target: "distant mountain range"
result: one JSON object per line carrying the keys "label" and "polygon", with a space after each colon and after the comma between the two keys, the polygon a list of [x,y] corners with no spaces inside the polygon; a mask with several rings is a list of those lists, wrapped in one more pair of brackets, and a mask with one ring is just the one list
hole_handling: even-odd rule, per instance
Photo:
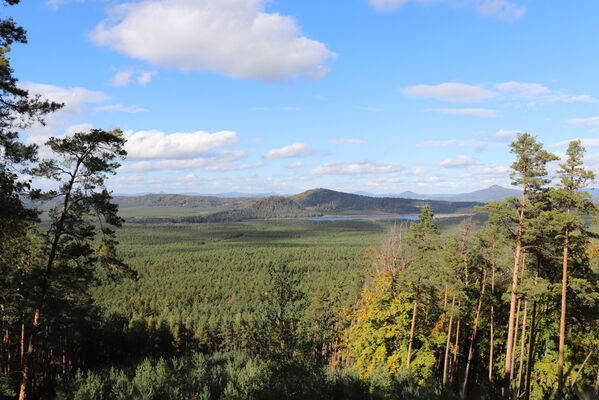
{"label": "distant mountain range", "polygon": [[419,194],[408,190],[398,194],[390,194],[378,195],[366,192],[358,192],[355,194],[359,194],[374,197],[388,197],[427,200],[463,201],[490,202],[503,200],[507,197],[516,196],[521,196],[521,191],[516,189],[506,188],[498,185],[494,185],[490,187],[472,192],[455,194]]}

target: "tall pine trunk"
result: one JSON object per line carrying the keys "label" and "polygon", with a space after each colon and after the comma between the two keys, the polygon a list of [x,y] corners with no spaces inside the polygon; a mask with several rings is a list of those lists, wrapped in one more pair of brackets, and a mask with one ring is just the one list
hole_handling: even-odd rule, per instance
{"label": "tall pine trunk", "polygon": [[522,324],[521,343],[519,368],[517,382],[517,397],[520,397],[522,377],[524,357],[526,334],[527,310],[528,312],[527,305],[529,301],[525,300],[524,305],[524,312]]}
{"label": "tall pine trunk", "polygon": [[536,301],[533,301],[533,306],[532,313],[530,330],[529,335],[529,340],[527,356],[526,374],[525,385],[525,389],[524,400],[528,400],[530,396],[530,388],[531,374],[533,365],[534,355],[534,349],[535,345],[534,340],[535,335],[536,313],[537,304]]}
{"label": "tall pine trunk", "polygon": [[443,372],[443,385],[446,385],[448,366],[449,351],[451,340],[451,334],[452,330],[453,316],[455,304],[455,293],[452,299],[452,304],[450,313],[450,317],[448,327],[446,345],[444,361]]}
{"label": "tall pine trunk", "polygon": [[512,281],[510,304],[510,310],[508,322],[507,343],[506,347],[505,368],[506,377],[513,375],[513,365],[511,357],[513,350],[514,323],[516,311],[516,304],[517,300],[516,295],[518,284],[519,268],[522,249],[523,224],[524,220],[524,213],[526,204],[527,188],[526,184],[524,184],[523,189],[521,209],[519,216],[518,227],[516,238],[516,250],[514,260],[514,267]]}
{"label": "tall pine trunk", "polygon": [[[521,301],[522,300],[518,299],[516,316],[514,334],[513,342],[516,344],[517,343],[518,335],[519,319],[520,313]],[[516,346],[514,345],[510,356],[512,365],[514,364],[515,360]],[[514,370],[512,367],[509,377],[510,387],[512,386]]]}
{"label": "tall pine trunk", "polygon": [[419,291],[419,287],[417,284],[416,291],[416,297],[414,301],[413,311],[411,325],[409,340],[406,367],[408,371],[410,370],[411,356],[414,335],[415,331],[415,327],[417,314],[418,304]]}
{"label": "tall pine trunk", "polygon": [[[565,233],[563,255],[562,287],[561,310],[559,332],[558,366],[558,382],[557,397],[561,399],[563,395],[564,381],[563,373],[564,367],[565,338],[566,316],[567,278],[569,239],[569,230],[566,226]],[[571,212],[568,208],[568,214]]]}
{"label": "tall pine trunk", "polygon": [[[450,382],[453,382],[454,374],[457,367],[457,358],[459,351],[459,343],[460,325],[461,319],[458,317],[456,325],[456,335],[455,344],[453,352],[453,361],[451,365],[450,380]],[[461,301],[458,297],[458,310],[461,306]]]}
{"label": "tall pine trunk", "polygon": [[474,345],[476,337],[479,318],[482,306],[483,299],[486,287],[487,277],[488,273],[487,268],[484,268],[482,284],[481,292],[479,298],[474,318],[472,331],[471,335],[466,367],[464,379],[462,387],[462,397],[465,396],[469,375],[470,368],[474,350]]}

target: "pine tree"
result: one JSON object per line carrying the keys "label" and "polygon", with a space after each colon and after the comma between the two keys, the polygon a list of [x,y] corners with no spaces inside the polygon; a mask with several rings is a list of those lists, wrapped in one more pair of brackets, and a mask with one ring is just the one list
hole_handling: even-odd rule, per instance
{"label": "pine tree", "polygon": [[[45,144],[55,153],[55,158],[42,161],[39,166],[31,170],[34,175],[48,178],[57,182],[60,189],[49,192],[47,196],[61,199],[62,206],[60,210],[53,210],[50,215],[52,221],[50,229],[46,234],[46,254],[33,321],[23,368],[19,399],[24,400],[28,394],[32,363],[36,355],[37,342],[40,338],[39,332],[43,308],[52,285],[55,267],[68,271],[70,263],[75,262],[73,273],[78,275],[80,266],[92,267],[97,260],[107,266],[110,274],[127,272],[127,267],[116,257],[114,231],[110,226],[120,227],[122,220],[117,214],[118,206],[111,202],[111,197],[104,184],[107,176],[115,173],[120,164],[114,160],[126,157],[126,152],[123,148],[125,140],[119,129],[108,132],[94,128],[89,133],[81,132],[65,138],[52,138]],[[98,230],[101,235],[99,241],[95,239]],[[72,284],[76,284],[77,280],[73,279]]]}
{"label": "pine tree", "polygon": [[505,224],[514,238],[515,244],[514,266],[511,286],[510,305],[510,311],[508,319],[508,326],[505,365],[505,374],[508,378],[513,371],[512,359],[514,331],[517,299],[517,291],[524,237],[529,197],[542,191],[545,185],[549,183],[546,167],[547,163],[556,159],[557,157],[543,149],[542,143],[537,142],[536,138],[527,133],[517,135],[517,139],[510,144],[511,152],[517,157],[511,167],[512,171],[510,175],[512,180],[512,184],[522,188],[522,196],[520,200],[513,198],[509,200],[509,207],[503,207],[503,213],[515,210],[517,214],[513,222],[515,226],[511,227]]}
{"label": "pine tree", "polygon": [[560,178],[559,186],[551,192],[552,198],[560,212],[555,221],[561,228],[561,235],[563,239],[561,306],[559,329],[558,374],[558,382],[557,395],[559,399],[563,396],[564,384],[564,361],[566,326],[567,290],[568,284],[568,258],[571,245],[572,235],[576,235],[576,241],[587,241],[588,237],[583,216],[590,213],[594,215],[597,211],[596,205],[592,202],[590,194],[582,191],[594,181],[595,175],[592,171],[583,168],[583,158],[585,150],[581,145],[580,139],[570,142],[566,153],[567,157],[564,163],[560,163],[560,168],[557,172]]}

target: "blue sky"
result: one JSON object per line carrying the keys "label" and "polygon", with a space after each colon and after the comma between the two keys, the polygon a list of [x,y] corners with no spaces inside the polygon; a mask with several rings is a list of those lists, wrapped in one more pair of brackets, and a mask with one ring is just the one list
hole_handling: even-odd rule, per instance
{"label": "blue sky", "polygon": [[109,186],[117,193],[162,192],[182,193],[259,192],[294,193],[316,187],[378,193],[397,193],[408,190],[424,193],[451,193],[475,190],[494,184],[509,185],[508,169],[512,159],[508,146],[517,132],[531,132],[552,152],[563,153],[566,141],[580,137],[587,149],[587,165],[599,173],[599,52],[598,1],[571,2],[531,0],[144,0],[132,1],[70,0],[24,1],[19,5],[2,9],[28,30],[29,44],[15,46],[11,53],[13,66],[24,88],[67,104],[63,110],[49,118],[46,127],[35,126],[23,134],[27,142],[42,144],[49,136],[59,136],[91,128],[122,129],[128,138],[129,157]]}

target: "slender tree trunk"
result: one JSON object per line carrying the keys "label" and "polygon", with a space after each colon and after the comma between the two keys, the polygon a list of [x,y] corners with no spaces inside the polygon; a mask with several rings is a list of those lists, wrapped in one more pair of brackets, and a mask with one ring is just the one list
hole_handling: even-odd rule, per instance
{"label": "slender tree trunk", "polygon": [[573,388],[575,385],[578,379],[580,374],[584,368],[589,359],[594,351],[594,349],[591,349],[584,360],[575,377],[572,382],[571,387]]}
{"label": "slender tree trunk", "polygon": [[448,293],[448,286],[446,283],[445,288],[444,298],[443,305],[443,309],[445,309],[447,305]]}
{"label": "slender tree trunk", "polygon": [[[566,226],[565,234],[563,254],[562,288],[561,309],[559,333],[558,367],[558,381],[557,398],[563,398],[564,378],[563,374],[564,366],[565,338],[566,316],[567,277],[569,241],[569,230]],[[568,208],[568,215],[570,211]]]}
{"label": "slender tree trunk", "polygon": [[536,313],[536,309],[537,305],[536,301],[533,301],[533,305],[531,323],[529,335],[529,340],[527,356],[526,374],[525,385],[525,389],[524,400],[529,400],[530,394],[530,388],[531,374],[533,365],[534,355],[534,349],[535,345],[534,340],[535,333]]}
{"label": "slender tree trunk", "polygon": [[453,319],[453,315],[455,304],[455,293],[452,299],[452,304],[449,322],[448,327],[446,345],[444,361],[443,372],[443,385],[445,385],[447,378],[449,351],[451,339],[451,335]]}
{"label": "slender tree trunk", "polygon": [[[517,311],[516,316],[514,334],[513,341],[516,345],[517,343],[518,335],[519,319],[521,303],[520,299],[519,298],[517,305]],[[510,353],[511,361],[512,365],[514,365],[515,359],[516,347],[514,344],[513,349],[511,355]],[[510,382],[510,387],[511,387],[513,380],[514,376],[514,369],[512,368],[509,376]]]}
{"label": "slender tree trunk", "polygon": [[77,175],[82,159],[79,159],[77,163],[66,189],[61,212],[61,215],[54,232],[54,236],[43,278],[38,305],[35,310],[34,319],[29,341],[27,352],[25,356],[19,395],[19,400],[25,400],[27,396],[27,389],[29,384],[30,374],[30,367],[35,350],[35,340],[40,324],[41,310],[44,303],[45,295],[49,285],[50,275],[57,252],[59,241],[63,233],[64,222],[67,214],[71,191]]}
{"label": "slender tree trunk", "polygon": [[8,321],[6,321],[5,330],[4,342],[4,346],[6,353],[6,363],[5,374],[8,375],[10,374],[11,366],[11,359],[10,338],[10,329]]}
{"label": "slender tree trunk", "polygon": [[20,350],[20,360],[21,368],[23,367],[24,361],[25,341],[25,313],[22,313],[21,325],[21,329]]}
{"label": "slender tree trunk", "polygon": [[491,285],[492,295],[490,311],[490,333],[489,356],[489,365],[488,369],[489,371],[489,377],[488,375],[489,382],[493,382],[493,376],[494,354],[494,304],[495,282],[495,265],[493,265],[492,274],[492,281]]}
{"label": "slender tree trunk", "polygon": [[406,363],[406,367],[408,371],[410,370],[411,356],[415,327],[417,314],[418,304],[419,291],[419,287],[417,285],[416,292],[416,297],[414,301],[413,312],[411,324],[410,335],[409,339],[407,359]]}
{"label": "slender tree trunk", "polygon": [[598,367],[597,374],[594,390],[595,390],[595,394],[599,394],[599,369]]}
{"label": "slender tree trunk", "polygon": [[524,184],[523,189],[521,210],[519,216],[518,229],[516,237],[516,250],[515,254],[510,303],[510,310],[508,322],[507,343],[506,347],[505,368],[505,372],[506,376],[511,376],[513,373],[513,367],[511,355],[513,351],[514,321],[515,320],[516,306],[517,299],[516,294],[518,283],[519,268],[522,248],[523,225],[526,202],[527,188],[526,184]]}
{"label": "slender tree trunk", "polygon": [[[457,358],[459,351],[459,343],[460,325],[461,320],[458,316],[456,327],[456,336],[454,349],[453,354],[453,361],[451,367],[450,378],[450,382],[453,382],[454,375],[457,365]],[[461,301],[458,297],[458,309],[461,305]]]}
{"label": "slender tree trunk", "polygon": [[527,310],[527,305],[528,301],[525,299],[524,306],[524,312],[522,324],[521,342],[519,367],[517,383],[517,397],[520,397],[521,385],[524,360],[525,343],[526,335]]}
{"label": "slender tree trunk", "polygon": [[465,396],[471,364],[474,348],[474,344],[476,337],[479,318],[482,306],[483,299],[486,287],[487,276],[488,274],[487,268],[485,268],[483,274],[482,286],[475,314],[471,336],[470,340],[470,344],[465,372],[464,380],[462,387],[462,397]]}

